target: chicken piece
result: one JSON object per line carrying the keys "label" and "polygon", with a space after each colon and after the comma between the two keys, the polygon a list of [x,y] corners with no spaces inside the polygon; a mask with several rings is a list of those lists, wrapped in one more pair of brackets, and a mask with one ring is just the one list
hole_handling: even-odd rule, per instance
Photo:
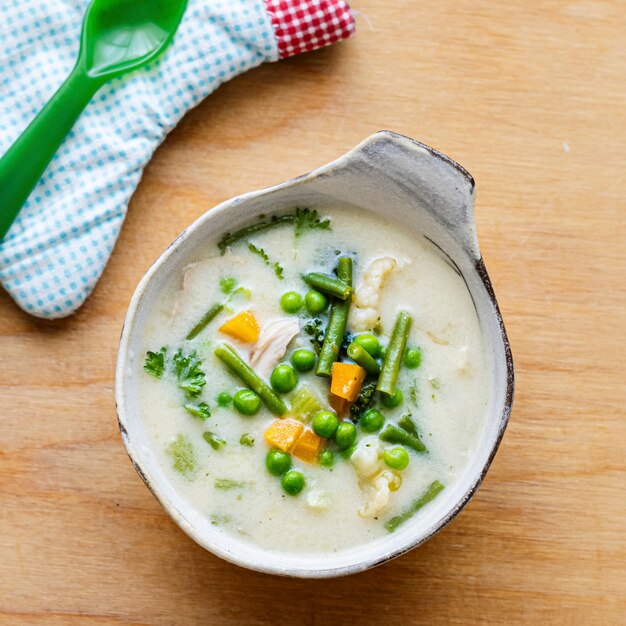
{"label": "chicken piece", "polygon": [[250,354],[250,364],[257,372],[261,377],[266,378],[282,358],[286,352],[288,345],[299,332],[300,328],[298,321],[294,319],[283,318],[272,321],[265,325],[262,329],[259,337]]}
{"label": "chicken piece", "polygon": [[379,323],[380,315],[378,307],[382,288],[387,276],[398,264],[396,260],[390,257],[381,257],[371,262],[363,275],[363,281],[354,293],[352,305],[350,312],[350,328],[356,331],[365,331],[374,329]]}

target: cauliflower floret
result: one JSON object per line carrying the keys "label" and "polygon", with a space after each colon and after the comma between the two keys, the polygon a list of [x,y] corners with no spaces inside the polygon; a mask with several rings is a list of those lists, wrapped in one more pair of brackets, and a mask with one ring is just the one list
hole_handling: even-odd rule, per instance
{"label": "cauliflower floret", "polygon": [[385,470],[374,478],[371,484],[373,493],[371,498],[366,503],[359,511],[360,517],[374,517],[379,513],[388,505],[390,493],[400,488],[402,481],[400,475],[390,470]]}
{"label": "cauliflower floret", "polygon": [[364,273],[362,283],[354,293],[352,306],[350,312],[350,327],[356,331],[362,331],[374,329],[378,324],[380,316],[378,308],[382,287],[387,276],[398,264],[396,260],[390,257],[382,257],[371,262]]}
{"label": "cauliflower floret", "polygon": [[353,453],[350,459],[360,477],[367,479],[372,478],[382,470],[382,447],[377,437],[364,437],[359,443]]}

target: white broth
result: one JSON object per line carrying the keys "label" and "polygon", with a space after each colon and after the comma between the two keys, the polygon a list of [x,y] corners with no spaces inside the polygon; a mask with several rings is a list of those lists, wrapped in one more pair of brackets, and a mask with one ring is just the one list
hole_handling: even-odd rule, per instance
{"label": "white broth", "polygon": [[[368,213],[351,209],[334,209],[321,216],[330,219],[330,229],[305,229],[297,238],[291,223],[268,229],[231,245],[222,256],[215,240],[206,242],[205,254],[192,263],[163,290],[147,324],[136,368],[143,369],[145,353],[167,347],[161,379],[141,370],[139,394],[141,418],[151,446],[173,486],[221,531],[271,551],[306,554],[341,551],[386,535],[385,523],[408,509],[437,480],[447,488],[455,482],[472,455],[484,424],[492,379],[474,306],[463,279],[434,246],[422,237]],[[356,335],[354,324],[364,321],[355,305],[373,294],[362,290],[365,272],[374,260],[388,258],[396,262],[380,289],[375,319],[379,316],[378,337],[382,345],[388,344],[399,311],[407,311],[413,319],[407,346],[421,349],[421,363],[414,369],[401,365],[397,383],[404,400],[394,409],[381,405],[378,392],[373,402],[392,426],[409,413],[428,452],[417,452],[405,446],[410,461],[405,470],[392,469],[374,455],[375,468],[365,471],[355,458],[339,454],[333,440],[323,441],[324,447],[335,451],[332,468],[292,457],[293,469],[302,473],[306,484],[298,495],[289,495],[281,485],[281,479],[266,470],[266,456],[271,448],[263,435],[278,418],[263,404],[255,416],[243,416],[232,406],[218,406],[217,395],[226,391],[230,396],[245,386],[213,352],[219,344],[230,344],[247,363],[254,342],[242,343],[218,330],[227,320],[249,309],[262,329],[273,320],[296,320],[301,330],[278,363],[289,363],[295,349],[313,347],[303,328],[313,317],[319,317],[325,330],[329,314],[310,315],[304,306],[296,315],[281,310],[280,297],[290,290],[304,296],[310,289],[300,275],[317,271],[332,276],[339,255],[353,258],[353,290],[348,332]],[[179,348],[185,356],[196,350],[207,382],[196,397],[187,397],[179,386],[171,359]],[[314,371],[298,374],[298,385],[312,389],[327,410],[330,378],[316,376]],[[386,506],[375,502],[383,470],[401,478],[401,488],[388,494]],[[212,305],[229,300],[227,306],[192,341],[185,338]],[[357,422],[357,447],[364,437],[382,451],[400,446],[379,440],[380,431],[366,434]],[[196,406],[203,402],[210,408],[210,417],[203,419],[183,408],[184,403]],[[294,392],[278,395],[289,405]],[[275,263],[283,269],[282,280],[278,278]],[[311,429],[311,420],[302,419],[306,429]],[[248,248],[251,241],[258,251]]]}

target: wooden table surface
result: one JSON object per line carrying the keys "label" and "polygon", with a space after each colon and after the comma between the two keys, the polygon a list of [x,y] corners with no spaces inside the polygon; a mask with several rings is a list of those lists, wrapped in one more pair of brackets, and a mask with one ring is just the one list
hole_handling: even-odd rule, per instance
{"label": "wooden table surface", "polygon": [[[626,106],[626,9],[623,0],[532,0],[501,4],[489,0],[354,0],[360,12],[358,37],[340,46],[258,69],[226,85],[185,118],[157,153],[135,195],[120,239],[96,292],[76,316],[54,323],[35,320],[18,310],[6,293],[0,292],[0,624],[41,625],[198,624],[355,624],[518,623],[623,624],[626,618],[625,461],[626,202],[625,198]],[[233,567],[199,548],[172,523],[136,475],[122,446],[116,422],[113,393],[117,343],[127,304],[141,275],[170,241],[201,212],[234,195],[278,182],[328,162],[380,128],[396,130],[438,148],[467,167],[478,181],[477,222],[482,249],[503,311],[516,361],[517,391],[509,429],[485,483],[471,504],[450,526],[422,548],[368,573],[332,581],[301,581],[276,578]]]}

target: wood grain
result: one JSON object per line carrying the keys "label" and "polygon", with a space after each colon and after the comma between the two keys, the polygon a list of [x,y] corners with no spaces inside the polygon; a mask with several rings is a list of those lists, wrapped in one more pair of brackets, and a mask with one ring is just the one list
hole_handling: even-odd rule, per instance
{"label": "wood grain", "polygon": [[[256,70],[227,84],[189,115],[158,151],[133,199],[128,219],[102,281],[83,309],[71,319],[53,323],[30,319],[0,292],[0,416],[0,623],[21,625],[366,624],[506,623],[623,624],[626,607],[624,345],[626,326],[626,212],[624,162],[626,147],[626,11],[621,0],[533,0],[499,4],[488,0],[354,0],[355,7],[368,16],[372,29],[362,17],[358,36],[346,44]],[[458,519],[427,545],[374,571],[335,581],[311,582],[279,579],[238,569],[203,551],[177,529],[142,484],[125,455],[115,420],[113,388],[117,342],[126,307],[137,281],[162,249],[196,216],[230,196],[287,179],[329,161],[381,127],[396,130],[437,147],[470,169],[478,184],[477,222],[481,245],[507,323],[518,371],[516,400],[509,430],[482,490]]]}

